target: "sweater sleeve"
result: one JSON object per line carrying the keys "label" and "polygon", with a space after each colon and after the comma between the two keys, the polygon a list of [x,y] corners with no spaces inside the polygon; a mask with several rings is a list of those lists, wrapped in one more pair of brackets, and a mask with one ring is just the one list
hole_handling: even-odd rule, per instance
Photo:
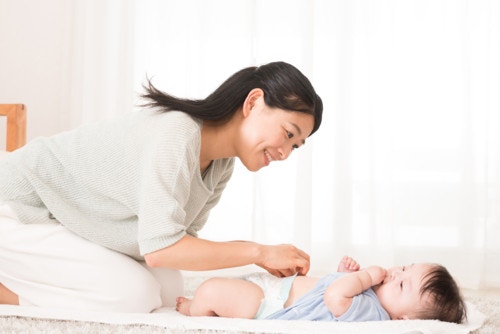
{"label": "sweater sleeve", "polygon": [[156,136],[149,134],[155,138],[143,154],[140,173],[138,223],[138,239],[141,255],[146,254],[170,246],[182,238],[186,233],[188,226],[185,209],[190,193],[190,186],[199,168],[197,149],[199,147],[192,142],[199,143],[200,139],[199,131],[191,126],[182,127],[178,122],[174,127],[160,130],[168,134]]}

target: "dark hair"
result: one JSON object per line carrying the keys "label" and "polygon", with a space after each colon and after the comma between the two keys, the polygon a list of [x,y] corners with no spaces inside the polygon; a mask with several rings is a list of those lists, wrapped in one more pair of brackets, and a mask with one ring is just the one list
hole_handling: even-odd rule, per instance
{"label": "dark hair", "polygon": [[429,294],[433,305],[417,312],[417,319],[436,319],[441,321],[457,323],[459,324],[466,320],[466,306],[456,282],[444,266],[436,264],[432,268],[423,278],[424,283],[420,290],[420,295]]}
{"label": "dark hair", "polygon": [[161,91],[154,87],[149,79],[147,85],[143,85],[146,92],[141,96],[149,101],[142,106],[158,107],[163,111],[179,110],[201,119],[227,122],[243,104],[249,92],[255,88],[263,89],[265,102],[268,106],[295,112],[303,112],[314,116],[314,125],[311,134],[317,130],[321,123],[323,106],[321,98],[317,95],[310,81],[296,67],[284,62],[273,62],[257,67],[248,67],[237,72],[230,77],[205,99],[195,100],[178,98]]}

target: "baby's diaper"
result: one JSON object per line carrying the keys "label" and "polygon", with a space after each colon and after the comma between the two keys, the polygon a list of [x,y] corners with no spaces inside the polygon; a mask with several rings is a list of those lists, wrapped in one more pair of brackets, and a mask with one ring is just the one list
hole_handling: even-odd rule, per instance
{"label": "baby's diaper", "polygon": [[283,309],[284,305],[288,298],[290,290],[296,275],[282,278],[277,277],[265,272],[259,272],[246,275],[241,277],[243,279],[251,282],[259,286],[264,291],[264,297],[257,313],[254,319],[263,319],[279,310]]}

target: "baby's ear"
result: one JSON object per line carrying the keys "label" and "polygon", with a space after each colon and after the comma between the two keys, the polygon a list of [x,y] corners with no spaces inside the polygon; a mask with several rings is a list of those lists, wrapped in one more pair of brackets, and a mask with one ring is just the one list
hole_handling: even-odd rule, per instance
{"label": "baby's ear", "polygon": [[398,319],[401,320],[410,320],[410,318],[406,315],[402,316]]}

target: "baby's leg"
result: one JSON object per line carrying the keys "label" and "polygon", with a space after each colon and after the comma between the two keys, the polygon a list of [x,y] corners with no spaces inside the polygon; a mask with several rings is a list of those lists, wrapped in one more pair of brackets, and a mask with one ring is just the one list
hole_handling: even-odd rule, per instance
{"label": "baby's leg", "polygon": [[360,269],[360,265],[353,258],[346,256],[344,256],[340,262],[338,267],[337,272],[354,272],[359,270]]}
{"label": "baby's leg", "polygon": [[197,290],[192,300],[182,297],[177,298],[177,310],[185,315],[198,316],[215,316],[235,318],[244,318],[253,319],[257,313],[264,295],[262,289],[254,283],[245,280],[234,278],[211,278],[201,284]]}

